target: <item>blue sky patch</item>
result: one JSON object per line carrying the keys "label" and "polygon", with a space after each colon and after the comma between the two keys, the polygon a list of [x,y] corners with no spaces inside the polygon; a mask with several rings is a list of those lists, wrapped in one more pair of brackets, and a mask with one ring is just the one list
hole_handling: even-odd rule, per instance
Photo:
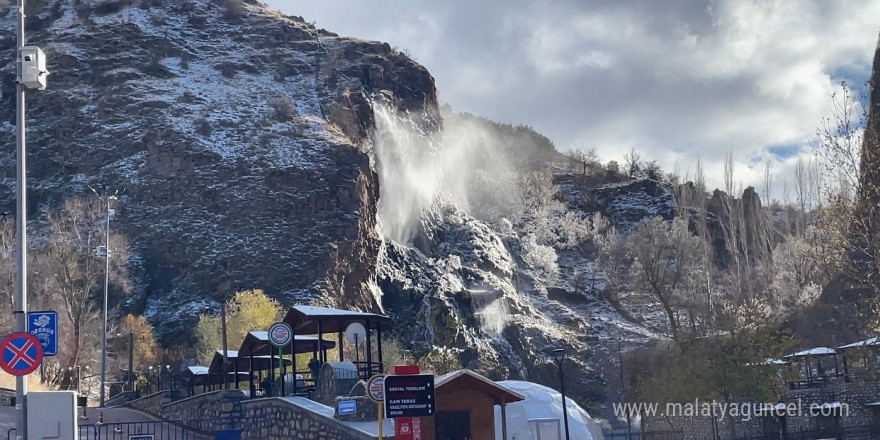
{"label": "blue sky patch", "polygon": [[784,159],[792,157],[798,154],[801,148],[801,144],[778,144],[776,145],[772,145],[767,147],[767,151],[774,156],[780,159]]}

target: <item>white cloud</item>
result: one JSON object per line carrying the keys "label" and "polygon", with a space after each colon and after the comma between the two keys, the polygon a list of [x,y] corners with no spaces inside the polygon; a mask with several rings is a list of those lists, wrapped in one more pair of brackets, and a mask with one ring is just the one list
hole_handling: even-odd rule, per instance
{"label": "white cloud", "polygon": [[301,16],[339,34],[381,40],[408,50],[435,76],[440,97],[454,108],[505,122],[529,124],[552,139],[561,150],[574,145],[596,145],[606,159],[619,158],[632,146],[670,171],[676,162],[684,170],[701,156],[713,185],[719,186],[724,154],[733,150],[739,177],[747,185],[759,185],[765,160],[773,159],[780,183],[790,175],[792,157],[775,158],[767,148],[779,145],[803,145],[800,155],[807,154],[820,118],[829,114],[830,96],[839,80],[867,81],[877,37],[880,0],[854,0],[846,2],[775,0],[652,1],[509,0],[504,2],[383,0],[371,1],[331,0],[272,0],[267,3],[287,13]]}

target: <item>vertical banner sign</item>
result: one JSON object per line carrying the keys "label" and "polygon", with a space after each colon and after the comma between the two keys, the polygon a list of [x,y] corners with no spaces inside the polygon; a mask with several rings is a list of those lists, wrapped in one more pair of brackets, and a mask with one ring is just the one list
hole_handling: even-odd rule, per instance
{"label": "vertical banner sign", "polygon": [[56,356],[58,347],[57,340],[57,313],[53,311],[41,311],[37,312],[32,312],[28,313],[28,332],[37,339],[42,347],[44,356]]}

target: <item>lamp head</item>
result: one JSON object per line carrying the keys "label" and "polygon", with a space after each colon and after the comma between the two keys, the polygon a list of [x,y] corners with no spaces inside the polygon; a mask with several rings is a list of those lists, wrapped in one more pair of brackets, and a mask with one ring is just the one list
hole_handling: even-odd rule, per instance
{"label": "lamp head", "polygon": [[561,362],[565,357],[565,349],[563,348],[557,348],[559,349],[555,349],[552,351],[552,355],[557,362]]}

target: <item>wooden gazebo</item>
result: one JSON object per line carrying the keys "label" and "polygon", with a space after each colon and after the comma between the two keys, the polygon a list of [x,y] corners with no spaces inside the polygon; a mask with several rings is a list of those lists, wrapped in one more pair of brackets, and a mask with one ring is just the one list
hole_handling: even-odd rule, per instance
{"label": "wooden gazebo", "polygon": [[[321,341],[316,337],[298,335],[294,337],[294,343],[279,350],[270,344],[267,331],[251,331],[247,335],[236,354],[240,362],[247,364],[247,371],[257,371],[262,381],[262,371],[273,370],[270,375],[274,376],[273,366],[282,366],[274,360],[280,351],[284,356],[291,355],[290,361],[286,360],[281,369],[281,378],[287,374],[286,365],[292,364],[291,370],[294,376],[292,393],[296,395],[296,373],[302,373],[295,371],[296,366],[294,354],[312,353],[314,358],[318,358],[320,353],[324,353],[328,350],[332,349],[337,345],[332,341]],[[252,395],[254,395],[255,386],[252,375],[249,382]],[[284,379],[280,383],[282,394],[286,394]],[[256,362],[261,359],[268,359],[268,367],[263,369],[265,362]]]}
{"label": "wooden gazebo", "polygon": [[853,375],[850,374],[848,362],[848,356],[855,356],[862,364],[863,372],[868,371],[872,363],[876,364],[876,354],[880,347],[880,337],[873,337],[868,339],[853,343],[840,346],[836,348],[837,353],[841,354],[843,364],[844,374],[847,381],[851,380]]}
{"label": "wooden gazebo", "polygon": [[[383,372],[382,332],[383,328],[387,330],[390,323],[390,318],[384,315],[314,306],[295,306],[290,308],[283,321],[290,325],[295,335],[316,335],[322,346],[324,341],[324,335],[329,334],[336,336],[340,362],[344,360],[344,332],[351,323],[359,323],[363,325],[367,332],[365,340],[366,349],[365,360],[356,362],[360,379],[368,379],[371,375]],[[377,346],[378,359],[373,359],[372,347],[374,336]],[[319,361],[327,363],[327,350],[321,350]]]}
{"label": "wooden gazebo", "polygon": [[[225,369],[227,376],[225,383],[223,379],[224,368],[223,364],[224,356],[223,350],[219,349],[215,351],[210,365],[207,370],[207,387],[212,390],[215,385],[224,387],[233,382],[236,389],[240,388],[240,382],[245,379],[249,381],[251,394],[255,392],[253,372],[257,372],[262,379],[262,371],[270,370],[275,366],[281,366],[280,362],[269,356],[240,357],[238,350],[227,350],[227,364]],[[291,361],[286,359],[284,361],[285,366],[290,365]]]}
{"label": "wooden gazebo", "polygon": [[[801,351],[783,357],[782,359],[792,363],[801,359],[806,370],[807,379],[790,383],[790,389],[812,388],[826,384],[829,378],[821,365],[821,358],[832,358],[834,365],[834,377],[839,377],[840,373],[837,361],[837,354],[835,350],[827,347],[818,347]],[[812,361],[816,359],[816,366],[817,374],[813,376],[813,366]]]}

